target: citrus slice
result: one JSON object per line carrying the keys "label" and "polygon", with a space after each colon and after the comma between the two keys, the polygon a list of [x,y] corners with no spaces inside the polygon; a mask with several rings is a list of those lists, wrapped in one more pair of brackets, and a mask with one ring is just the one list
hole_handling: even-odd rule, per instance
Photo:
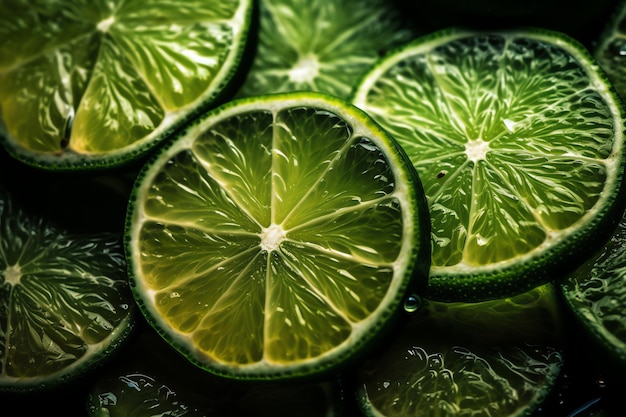
{"label": "citrus slice", "polygon": [[239,67],[247,41],[253,6],[252,0],[190,1],[182,4],[164,0],[97,1],[93,2],[70,0],[33,4],[24,1],[10,0],[0,4],[0,102],[0,136],[13,156],[35,166],[58,169],[80,169],[115,166],[143,155],[200,108],[214,105],[226,91]]}
{"label": "citrus slice", "polygon": [[354,84],[373,62],[390,49],[413,39],[417,32],[408,19],[404,18],[393,2],[382,0],[315,0],[311,1],[293,0],[262,0],[260,4],[260,28],[258,38],[258,49],[247,77],[237,95],[241,97],[300,90],[308,90],[326,93],[343,98],[347,98]]}
{"label": "citrus slice", "polygon": [[593,51],[594,56],[600,65],[604,70],[622,99],[626,99],[626,59],[626,2],[619,2],[611,17],[596,41]]}
{"label": "citrus slice", "polygon": [[219,375],[242,379],[280,379],[316,375],[341,366],[392,326],[409,292],[423,288],[430,261],[428,209],[418,176],[399,146],[364,113],[344,101],[318,93],[290,93],[233,101],[203,116],[187,128],[139,173],[129,204],[126,231],[126,249],[132,288],[145,317],[170,343],[199,366]]}
{"label": "citrus slice", "polygon": [[621,364],[622,369],[626,369],[626,320],[624,314],[626,310],[626,288],[623,283],[626,278],[626,216],[621,221],[611,237],[600,250],[596,252],[561,283],[561,289],[566,303],[573,316],[597,349],[610,361],[613,368],[617,364]]}
{"label": "citrus slice", "polygon": [[122,346],[134,325],[134,302],[128,285],[122,244],[119,238],[108,234],[73,235],[48,224],[45,219],[28,214],[13,201],[12,195],[0,189],[0,312],[0,325],[2,329],[0,336],[0,392],[41,391],[58,387],[83,376],[107,359]]}
{"label": "citrus slice", "polygon": [[555,330],[560,328],[560,317],[554,285],[548,284],[511,298],[473,303],[445,303],[425,300],[424,305],[397,338],[391,341],[382,353],[365,362],[356,374],[358,404],[364,415],[379,417],[435,416],[447,417],[471,415],[497,417],[530,416],[551,393],[560,375],[564,360],[560,347],[561,341]]}
{"label": "citrus slice", "polygon": [[423,37],[382,58],[360,82],[352,99],[353,103],[370,114],[399,142],[415,165],[428,198],[432,224],[433,252],[428,298],[444,301],[475,301],[497,298],[522,292],[560,276],[571,269],[606,238],[619,219],[624,193],[624,121],[622,105],[598,66],[580,44],[563,34],[535,29],[512,31],[479,32],[449,29]]}
{"label": "citrus slice", "polygon": [[335,376],[317,381],[278,383],[256,383],[242,384],[237,381],[228,381],[199,369],[176,352],[151,329],[145,328],[124,351],[120,358],[96,378],[87,395],[87,414],[92,417],[161,416],[208,416],[215,417],[238,416],[273,417],[320,417],[334,417],[343,415],[343,387],[340,379]]}

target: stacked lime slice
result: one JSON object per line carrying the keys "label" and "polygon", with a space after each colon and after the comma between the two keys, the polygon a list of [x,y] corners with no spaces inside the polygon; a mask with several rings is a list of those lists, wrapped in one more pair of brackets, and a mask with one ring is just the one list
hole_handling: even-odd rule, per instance
{"label": "stacked lime slice", "polygon": [[620,216],[624,198],[624,110],[611,85],[586,50],[574,40],[562,34],[538,30],[477,32],[452,29],[435,33],[419,39],[382,58],[361,81],[353,96],[353,102],[372,116],[403,146],[419,173],[429,201],[434,245],[429,296],[434,299],[454,301],[482,300],[516,294],[563,275],[606,239]]}
{"label": "stacked lime slice", "polygon": [[216,374],[240,379],[276,379],[315,375],[344,365],[393,326],[407,296],[423,287],[430,263],[429,220],[425,197],[414,169],[398,145],[364,113],[342,100],[317,93],[295,93],[236,100],[200,117],[144,167],[138,177],[128,209],[126,246],[132,287],[142,311],[155,328],[194,363]]}
{"label": "stacked lime slice", "polygon": [[55,388],[75,380],[91,371],[122,346],[134,325],[133,302],[127,279],[124,256],[120,239],[112,235],[74,235],[49,224],[46,219],[26,213],[13,199],[12,195],[1,188],[0,193],[0,312],[0,347],[0,392],[13,391],[38,391]]}
{"label": "stacked lime slice", "polygon": [[552,391],[560,374],[564,361],[559,330],[562,326],[555,287],[549,283],[513,297],[474,303],[444,303],[426,300],[424,306],[397,337],[389,342],[383,352],[362,364],[356,376],[359,405],[364,414],[373,417],[433,416],[464,416],[519,417],[532,415]]}
{"label": "stacked lime slice", "polygon": [[56,169],[77,169],[114,166],[141,156],[199,109],[212,105],[224,95],[240,65],[247,41],[253,6],[252,0],[235,0],[216,2],[195,1],[178,3],[167,0],[81,1],[32,2],[9,0],[0,3],[0,107],[0,136],[13,156],[33,165]]}
{"label": "stacked lime slice", "polygon": [[611,18],[597,40],[594,49],[594,56],[605,71],[617,91],[623,99],[626,98],[626,59],[626,3],[620,1]]}
{"label": "stacked lime slice", "polygon": [[238,93],[239,97],[302,90],[309,90],[331,94],[346,99],[355,82],[378,58],[389,50],[414,38],[417,32],[410,19],[406,19],[392,2],[380,0],[261,0],[260,5],[260,25],[258,49],[247,78]]}

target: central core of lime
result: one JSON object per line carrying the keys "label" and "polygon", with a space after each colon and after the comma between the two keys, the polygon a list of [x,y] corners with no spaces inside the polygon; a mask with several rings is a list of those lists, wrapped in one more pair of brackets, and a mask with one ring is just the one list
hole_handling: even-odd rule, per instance
{"label": "central core of lime", "polygon": [[471,140],[466,143],[465,147],[467,156],[470,161],[476,162],[480,160],[484,160],[489,149],[489,143],[480,139],[474,139],[476,140]]}
{"label": "central core of lime", "polygon": [[111,17],[101,20],[97,25],[97,29],[102,32],[107,32],[110,26],[114,23],[115,19],[111,15]]}
{"label": "central core of lime", "polygon": [[289,78],[291,82],[299,83],[306,82],[311,82],[318,76],[319,72],[319,63],[317,58],[313,53],[308,53],[300,57],[294,66],[289,72]]}
{"label": "central core of lime", "polygon": [[268,227],[263,229],[260,234],[261,240],[261,248],[266,251],[270,252],[276,250],[284,239],[286,235],[286,233],[282,226],[277,224],[272,224]]}

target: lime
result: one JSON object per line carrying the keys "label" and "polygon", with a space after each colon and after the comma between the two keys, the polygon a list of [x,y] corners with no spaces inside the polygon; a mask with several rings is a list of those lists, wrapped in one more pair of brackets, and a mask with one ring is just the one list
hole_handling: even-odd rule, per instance
{"label": "lime", "polygon": [[237,381],[228,381],[197,368],[175,351],[153,331],[146,329],[124,351],[124,355],[97,378],[88,393],[87,412],[90,417],[163,416],[203,416],[218,417],[222,416],[289,417],[296,415],[300,417],[338,416],[342,414],[343,392],[340,380],[336,377],[314,382],[293,383],[241,383]]}
{"label": "lime", "polygon": [[37,3],[20,0],[8,0],[0,3],[0,109],[0,137],[13,156],[35,166],[57,169],[80,169],[115,166],[143,155],[200,109],[213,105],[226,94],[240,63],[247,42],[253,7],[253,0],[225,0],[217,2],[191,1],[176,3],[167,0],[89,1],[71,0]]}
{"label": "lime", "polygon": [[618,364],[626,367],[626,317],[624,313],[626,309],[626,287],[623,283],[626,279],[626,216],[619,224],[610,238],[601,249],[594,253],[585,263],[580,266],[561,283],[561,290],[567,305],[579,325],[590,338],[605,358],[610,358],[613,365]]}
{"label": "lime", "polygon": [[346,363],[392,327],[407,295],[423,288],[430,262],[428,209],[418,176],[399,146],[364,113],[340,99],[316,92],[278,94],[233,101],[200,117],[148,162],[139,174],[130,198],[126,227],[126,249],[131,285],[145,317],[170,343],[193,362],[211,372],[236,379],[282,379],[318,375]]}
{"label": "lime", "polygon": [[238,93],[239,97],[300,90],[308,90],[326,93],[343,98],[347,98],[354,84],[373,63],[390,49],[413,39],[417,33],[410,20],[405,18],[393,2],[381,0],[260,0],[260,27],[257,52],[245,81]]}
{"label": "lime", "polygon": [[0,312],[0,325],[2,329],[0,336],[0,392],[39,391],[55,387],[77,379],[99,365],[122,346],[134,325],[134,302],[128,286],[122,242],[118,237],[109,234],[77,235],[68,233],[27,212],[4,189],[0,191]]}
{"label": "lime", "polygon": [[611,17],[606,24],[604,30],[601,32],[593,49],[594,56],[600,65],[605,71],[622,99],[626,99],[626,59],[626,2],[620,2]]}
{"label": "lime", "polygon": [[399,142],[415,165],[427,195],[431,214],[433,248],[428,297],[442,301],[476,301],[516,294],[561,276],[581,261],[590,250],[606,239],[619,219],[624,190],[624,121],[622,104],[598,66],[580,44],[563,34],[535,29],[512,31],[481,32],[450,29],[427,35],[383,57],[364,77],[355,91],[352,101],[376,120]]}
{"label": "lime", "polygon": [[360,408],[366,416],[386,417],[435,416],[441,417],[466,416],[514,417],[531,415],[551,393],[561,372],[564,358],[560,348],[561,340],[554,330],[560,328],[560,318],[554,285],[546,284],[515,297],[474,303],[443,303],[426,299],[423,306],[396,339],[392,340],[382,353],[364,363],[356,374],[357,394]]}

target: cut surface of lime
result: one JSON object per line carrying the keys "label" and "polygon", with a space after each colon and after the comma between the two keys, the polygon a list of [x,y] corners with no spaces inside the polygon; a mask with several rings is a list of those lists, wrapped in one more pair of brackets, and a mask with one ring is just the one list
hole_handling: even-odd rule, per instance
{"label": "cut surface of lime", "polygon": [[36,391],[58,387],[85,374],[105,360],[124,343],[134,326],[134,303],[128,284],[121,239],[108,234],[72,235],[46,223],[45,219],[30,215],[15,203],[9,193],[0,190],[0,323],[3,330],[0,336],[0,392]]}
{"label": "cut surface of lime", "polygon": [[148,151],[199,108],[209,106],[221,96],[232,81],[245,49],[254,4],[252,0],[190,1],[180,3],[164,0],[97,1],[93,2],[70,0],[37,3],[15,0],[0,2],[0,109],[0,135],[11,154],[30,164],[46,168],[75,169],[113,166],[136,158]]}
{"label": "cut surface of lime", "polygon": [[604,246],[565,279],[561,284],[561,289],[567,305],[578,322],[598,347],[598,351],[606,353],[614,363],[618,363],[626,370],[626,317],[624,313],[626,309],[626,287],[623,283],[626,279],[626,217],[621,221],[611,237]]}
{"label": "cut surface of lime", "polygon": [[206,114],[189,126],[141,170],[131,195],[126,226],[126,249],[132,288],[144,314],[155,328],[175,347],[201,367],[224,376],[245,379],[276,379],[316,375],[347,362],[393,323],[408,291],[419,291],[424,284],[430,263],[429,213],[418,176],[399,146],[363,112],[338,98],[316,93],[291,93],[237,100]]}
{"label": "cut surface of lime", "polygon": [[561,342],[552,331],[559,327],[560,317],[558,313],[556,291],[552,285],[547,284],[511,298],[474,303],[443,303],[426,300],[422,308],[396,339],[392,340],[382,353],[364,363],[356,375],[358,404],[365,415],[375,417],[427,416],[450,417],[471,415],[497,417],[530,416],[551,392],[561,372],[564,357],[559,347]]}
{"label": "cut surface of lime", "polygon": [[258,49],[247,77],[237,95],[241,97],[300,90],[308,90],[326,93],[343,98],[347,98],[355,83],[374,61],[389,50],[414,38],[417,33],[408,19],[404,18],[394,3],[383,0],[260,0],[260,27]]}
{"label": "cut surface of lime", "polygon": [[624,150],[624,121],[622,104],[596,63],[581,45],[563,34],[535,29],[512,31],[478,32],[450,29],[423,37],[383,57],[360,82],[352,98],[353,103],[370,114],[401,144],[417,169],[429,202],[432,225],[433,253],[428,297],[444,301],[475,301],[515,294],[561,276],[606,238],[618,220],[623,198]]}
{"label": "cut surface of lime", "polygon": [[626,2],[619,2],[619,3],[603,31],[599,36],[593,50],[594,57],[604,70],[622,99],[626,99]]}

